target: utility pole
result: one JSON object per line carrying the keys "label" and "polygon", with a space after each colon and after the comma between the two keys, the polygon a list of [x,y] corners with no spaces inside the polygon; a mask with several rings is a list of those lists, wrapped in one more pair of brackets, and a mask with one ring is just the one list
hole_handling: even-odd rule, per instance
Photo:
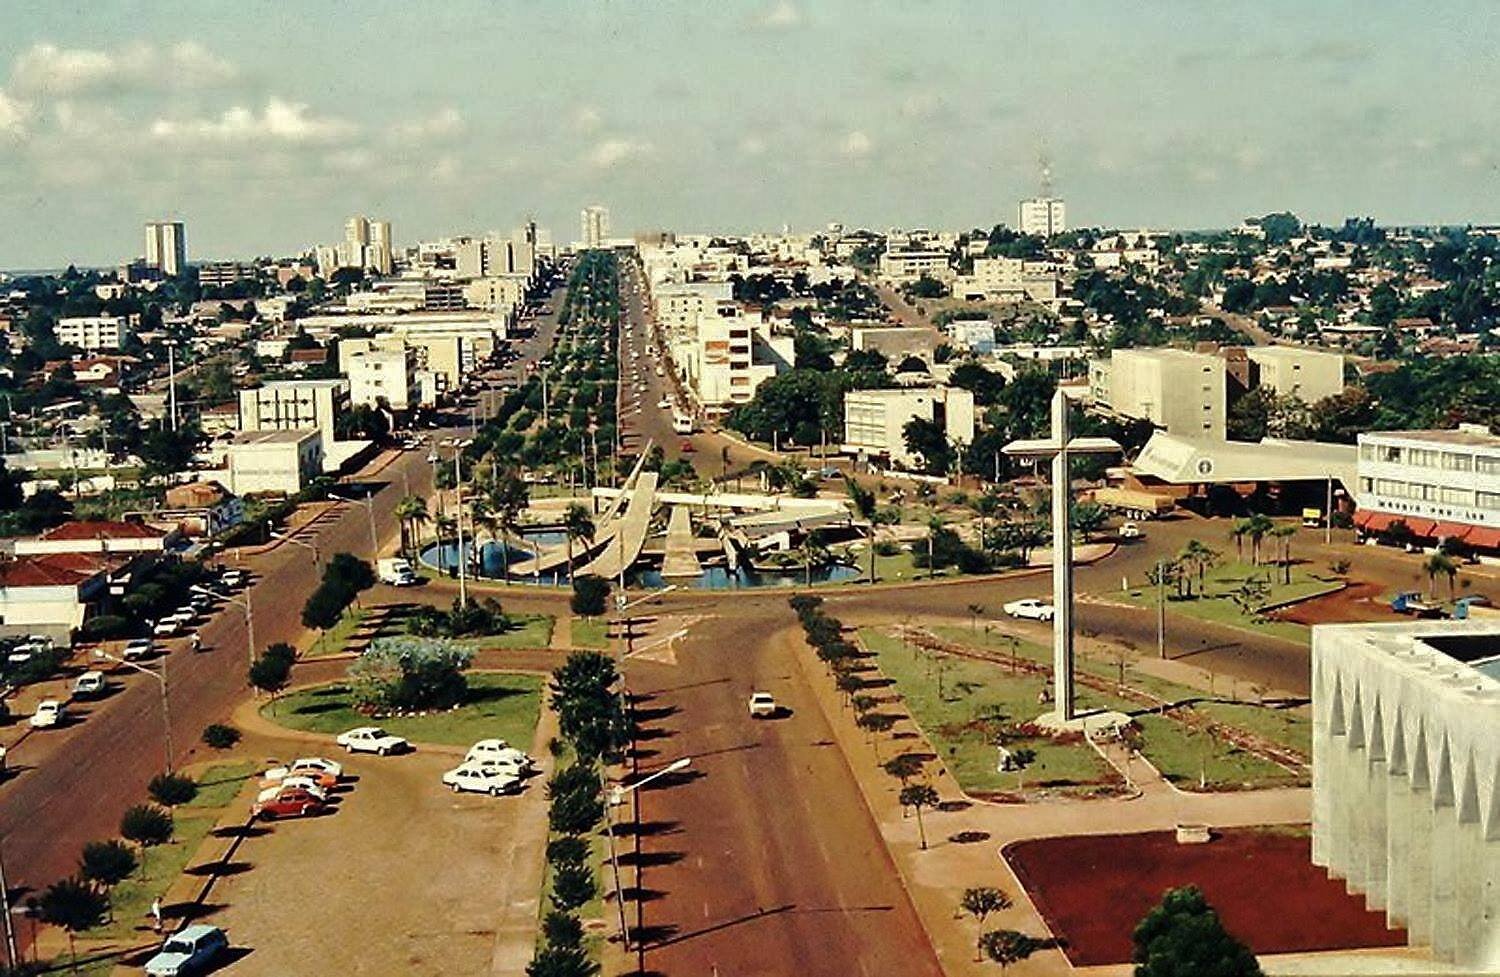
{"label": "utility pole", "polygon": [[466,571],[466,561],[464,553],[463,518],[463,505],[461,475],[461,447],[455,443],[454,452],[454,466],[456,499],[457,557],[459,570],[460,608],[467,609]]}
{"label": "utility pole", "polygon": [[177,400],[175,386],[175,340],[169,340],[167,343],[169,375],[169,390],[168,394],[169,402],[171,427],[174,432],[178,430],[178,423]]}
{"label": "utility pole", "polygon": [[1164,589],[1165,565],[1164,561],[1158,560],[1157,567],[1157,647],[1159,658],[1163,659],[1167,658],[1165,646],[1165,606]]}
{"label": "utility pole", "polygon": [[7,962],[10,967],[17,967],[21,962],[18,958],[19,953],[14,926],[10,902],[8,880],[4,864],[3,851],[0,851],[0,913],[3,913],[3,932],[7,953]]}
{"label": "utility pole", "polygon": [[1331,473],[1327,476],[1326,485],[1326,499],[1324,517],[1324,541],[1326,546],[1331,543],[1331,529],[1333,505],[1333,479]]}

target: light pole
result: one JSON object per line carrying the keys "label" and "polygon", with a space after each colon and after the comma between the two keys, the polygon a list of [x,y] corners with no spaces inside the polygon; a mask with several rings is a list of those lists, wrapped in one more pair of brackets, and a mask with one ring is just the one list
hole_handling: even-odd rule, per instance
{"label": "light pole", "polygon": [[111,655],[97,648],[93,653],[94,659],[107,660],[150,676],[157,682],[160,688],[164,727],[165,769],[168,774],[172,773],[173,755],[171,725],[166,670],[169,654],[164,651],[161,661],[161,673],[119,657]]}
{"label": "light pole", "polygon": [[467,608],[466,563],[464,552],[463,515],[463,503],[461,473],[461,451],[473,441],[455,439],[450,442],[454,450],[453,458],[454,468],[456,516],[455,520],[457,535],[457,558],[459,569],[460,608]]}
{"label": "light pole", "polygon": [[315,568],[320,560],[319,549],[315,543],[308,543],[286,534],[278,534],[273,530],[271,520],[266,521],[268,537],[298,546],[311,551]]}
{"label": "light pole", "polygon": [[[622,947],[628,952],[630,948],[630,939],[626,924],[617,850],[612,826],[613,820],[612,809],[623,804],[626,793],[632,794],[655,779],[689,768],[691,757],[683,757],[673,761],[664,768],[631,785],[612,785],[609,789],[605,813],[607,837],[611,861]],[[640,870],[637,866],[638,877]]]}
{"label": "light pole", "polygon": [[[349,498],[345,501],[361,502],[366,509],[368,518],[371,547],[372,559],[379,557],[379,547],[375,519],[373,512],[373,493],[366,487],[363,496],[359,498]],[[343,499],[346,497],[335,494],[331,489],[330,494],[337,498]]]}
{"label": "light pole", "polygon": [[18,968],[21,962],[18,958],[19,952],[15,933],[9,894],[8,879],[5,869],[3,853],[0,849],[0,912],[3,912],[3,932],[7,953],[7,964],[13,968]]}
{"label": "light pole", "polygon": [[251,591],[247,588],[244,593],[244,600],[211,589],[205,586],[196,584],[189,587],[189,591],[222,600],[240,607],[244,610],[246,625],[248,662],[250,666],[254,666],[256,645],[254,633]]}

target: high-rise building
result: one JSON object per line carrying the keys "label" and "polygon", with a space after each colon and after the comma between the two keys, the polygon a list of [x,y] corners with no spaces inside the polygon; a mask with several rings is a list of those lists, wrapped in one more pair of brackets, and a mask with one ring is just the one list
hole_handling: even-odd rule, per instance
{"label": "high-rise building", "polygon": [[1066,230],[1065,209],[1064,201],[1060,198],[1048,196],[1040,196],[1021,200],[1019,207],[1019,230],[1024,234],[1047,237],[1061,233]]}
{"label": "high-rise building", "polygon": [[147,266],[160,270],[165,275],[174,276],[181,274],[187,265],[184,225],[181,221],[148,221],[145,226],[145,258]]}
{"label": "high-rise building", "polygon": [[581,243],[588,248],[598,248],[608,239],[610,230],[609,209],[600,205],[591,205],[584,208],[581,213]]}
{"label": "high-rise building", "polygon": [[344,241],[338,246],[337,260],[340,267],[361,268],[387,276],[393,269],[393,253],[390,221],[373,220],[361,215],[356,215],[346,220]]}

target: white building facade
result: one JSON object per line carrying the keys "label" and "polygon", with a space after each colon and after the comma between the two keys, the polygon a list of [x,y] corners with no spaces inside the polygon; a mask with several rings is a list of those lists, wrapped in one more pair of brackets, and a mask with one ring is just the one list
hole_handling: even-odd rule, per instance
{"label": "white building facade", "polygon": [[1108,360],[1095,360],[1090,364],[1090,394],[1095,403],[1121,416],[1145,419],[1173,434],[1222,440],[1226,434],[1227,382],[1225,363],[1220,357],[1174,349],[1116,349]]}
{"label": "white building facade", "polygon": [[134,333],[137,320],[135,316],[98,315],[94,316],[66,317],[58,319],[55,330],[58,342],[63,345],[76,347],[90,353],[102,351],[119,351]]}
{"label": "white building facade", "polygon": [[181,275],[187,265],[187,259],[185,239],[185,228],[182,221],[149,221],[145,226],[145,261],[147,266],[156,269],[169,276]]}
{"label": "white building facade", "polygon": [[1500,552],[1500,438],[1481,425],[1464,425],[1452,430],[1370,432],[1358,435],[1358,507],[1354,524],[1365,535],[1377,535],[1398,521],[1404,523],[1416,538],[1428,540],[1456,539],[1483,553]]}
{"label": "white building facade", "polygon": [[1336,396],[1344,391],[1344,358],[1340,354],[1298,347],[1280,346],[1246,347],[1246,353],[1254,372],[1253,386],[1269,388],[1282,395],[1295,397],[1309,405],[1329,397]]}
{"label": "white building facade", "polygon": [[903,467],[914,467],[919,461],[906,447],[904,428],[913,418],[942,423],[949,441],[964,445],[972,444],[975,433],[975,413],[973,395],[969,390],[953,387],[926,387],[849,391],[844,395],[844,453],[884,458]]}
{"label": "white building facade", "polygon": [[1066,231],[1066,217],[1064,201],[1059,198],[1043,196],[1034,198],[1023,199],[1019,205],[1019,229],[1023,234],[1047,237]]}

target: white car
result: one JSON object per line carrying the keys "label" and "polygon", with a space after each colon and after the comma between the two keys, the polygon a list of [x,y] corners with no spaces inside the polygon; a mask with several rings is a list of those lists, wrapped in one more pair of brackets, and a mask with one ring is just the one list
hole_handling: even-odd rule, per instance
{"label": "white car", "polygon": [[30,726],[35,729],[48,728],[57,726],[63,718],[64,708],[63,704],[57,700],[48,699],[42,701],[38,704],[34,713],[29,720]]}
{"label": "white car", "polygon": [[442,783],[456,792],[469,791],[499,796],[520,789],[521,782],[519,778],[510,773],[476,764],[467,763],[444,773],[441,778]]}
{"label": "white car", "polygon": [[383,756],[398,752],[404,752],[410,748],[409,742],[403,738],[389,734],[379,727],[370,726],[356,728],[339,735],[335,742],[351,753],[361,752],[377,754]]}
{"label": "white car", "polygon": [[154,649],[153,642],[148,638],[130,640],[125,646],[122,652],[122,657],[128,661],[133,661],[150,655]]}
{"label": "white car", "polygon": [[664,410],[672,408],[672,401],[668,398],[664,398],[657,403],[657,407]]}
{"label": "white car", "polygon": [[1033,598],[1027,598],[1010,602],[1003,605],[1004,612],[1011,617],[1030,619],[1049,623],[1055,616],[1055,610],[1052,604]]}
{"label": "white car", "polygon": [[510,769],[519,776],[531,772],[535,767],[535,760],[523,751],[510,746],[504,740],[498,739],[491,739],[478,741],[467,751],[464,764],[481,763],[496,769]]}
{"label": "white car", "polygon": [[155,624],[152,631],[153,635],[160,637],[171,637],[177,635],[181,629],[181,625],[178,619],[174,615],[163,618]]}
{"label": "white car", "polygon": [[263,803],[275,798],[283,789],[305,790],[321,803],[327,803],[327,793],[325,788],[311,777],[293,775],[276,779],[263,778],[260,785],[261,789],[257,796],[257,803]]}
{"label": "white car", "polygon": [[772,694],[765,692],[753,692],[748,700],[749,713],[752,718],[772,718],[777,714],[779,708]]}
{"label": "white car", "polygon": [[88,698],[102,694],[106,688],[106,682],[104,674],[99,671],[91,670],[79,675],[73,684],[72,696],[76,698]]}
{"label": "white car", "polygon": [[1142,537],[1143,535],[1138,525],[1133,522],[1126,522],[1120,528],[1118,534],[1121,539],[1137,539]]}
{"label": "white car", "polygon": [[343,768],[341,764],[333,760],[321,757],[301,757],[292,761],[288,766],[293,771],[303,771],[314,770],[323,775],[337,779],[343,777]]}

